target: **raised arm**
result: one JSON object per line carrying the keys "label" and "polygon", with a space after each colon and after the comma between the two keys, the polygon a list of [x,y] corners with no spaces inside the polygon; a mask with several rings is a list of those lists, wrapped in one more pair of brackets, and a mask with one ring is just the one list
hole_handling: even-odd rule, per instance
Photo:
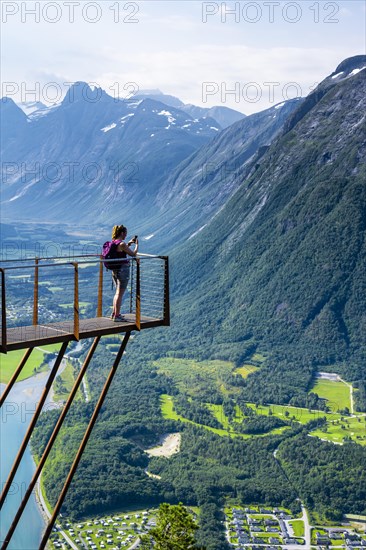
{"label": "raised arm", "polygon": [[118,246],[118,250],[123,251],[130,256],[134,257],[137,255],[138,249],[138,240],[134,243],[135,245],[135,247],[133,251],[127,244],[123,242]]}

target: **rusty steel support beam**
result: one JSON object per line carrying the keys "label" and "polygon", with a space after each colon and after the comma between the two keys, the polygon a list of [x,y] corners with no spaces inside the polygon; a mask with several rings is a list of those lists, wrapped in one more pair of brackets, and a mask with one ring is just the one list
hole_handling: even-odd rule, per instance
{"label": "rusty steel support beam", "polygon": [[70,470],[53,512],[41,541],[39,548],[39,550],[44,550],[62,505],[66,496],[67,492],[82,456],[93,428],[96,422],[99,413],[109,389],[128,342],[130,336],[130,332],[127,332],[124,337],[119,350],[107,378],[89,423]]}
{"label": "rusty steel support beam", "polygon": [[30,355],[34,348],[33,347],[27,349],[19,365],[13,374],[5,389],[0,398],[0,408],[1,408],[5,401],[8,395],[16,381],[19,375],[26,363]]}
{"label": "rusty steel support beam", "polygon": [[1,329],[1,351],[5,353],[7,352],[7,335],[6,312],[6,300],[5,277],[5,271],[0,267],[1,279],[1,304],[2,312],[1,324],[2,322]]}
{"label": "rusty steel support beam", "polygon": [[52,448],[72,403],[92,358],[101,338],[99,335],[94,340],[86,358],[75,381],[72,389],[65,405],[55,427],[34,473],[32,479],[28,488],[19,507],[15,517],[4,540],[1,550],[6,550],[12,537],[29,499],[41,473],[44,465]]}
{"label": "rusty steel support beam", "polygon": [[47,397],[62,360],[68,344],[68,342],[64,342],[62,345],[48,379],[34,414],[13,464],[7,480],[4,485],[4,487],[0,497],[0,509],[2,508],[20,463],[30,439],[37,421],[41,413],[42,409]]}

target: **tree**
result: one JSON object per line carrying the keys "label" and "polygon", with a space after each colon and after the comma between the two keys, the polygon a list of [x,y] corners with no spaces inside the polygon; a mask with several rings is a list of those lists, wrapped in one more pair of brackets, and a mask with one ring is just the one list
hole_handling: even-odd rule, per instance
{"label": "tree", "polygon": [[154,548],[154,550],[185,550],[198,548],[195,544],[194,532],[199,528],[192,516],[181,503],[173,505],[162,503],[159,508],[156,527],[152,528],[149,532],[149,534],[142,537],[142,548],[146,549]]}

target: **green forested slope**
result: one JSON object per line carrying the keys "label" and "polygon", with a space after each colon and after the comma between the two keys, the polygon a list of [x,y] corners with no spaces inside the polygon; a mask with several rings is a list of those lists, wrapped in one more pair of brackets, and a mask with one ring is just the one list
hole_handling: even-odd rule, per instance
{"label": "green forested slope", "polygon": [[243,181],[240,189],[206,228],[186,245],[172,253],[173,293],[176,299],[171,332],[177,342],[172,347],[175,351],[209,357],[227,358],[241,362],[252,343],[271,356],[270,370],[257,372],[249,379],[277,378],[276,392],[281,391],[281,373],[284,369],[299,374],[292,384],[305,390],[310,386],[313,373],[319,366],[330,366],[361,386],[364,375],[366,332],[365,327],[366,253],[365,240],[366,218],[366,197],[364,152],[365,70],[331,87],[295,126],[276,141],[253,169],[252,176]]}

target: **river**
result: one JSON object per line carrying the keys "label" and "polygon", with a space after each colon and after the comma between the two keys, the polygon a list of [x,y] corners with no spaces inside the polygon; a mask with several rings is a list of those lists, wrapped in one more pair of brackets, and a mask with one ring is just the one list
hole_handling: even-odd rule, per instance
{"label": "river", "polygon": [[[33,377],[16,383],[1,409],[0,416],[0,447],[1,451],[0,470],[1,486],[4,484],[33,414],[36,404],[39,399],[49,372],[43,372]],[[0,526],[0,541],[4,540],[12,520],[28,486],[35,469],[35,464],[28,446],[1,513]],[[34,495],[32,495],[9,545],[9,550],[34,550],[38,549],[42,531],[45,525]],[[45,405],[44,409],[52,407],[52,403],[48,400]],[[1,384],[1,393],[6,385]]]}

